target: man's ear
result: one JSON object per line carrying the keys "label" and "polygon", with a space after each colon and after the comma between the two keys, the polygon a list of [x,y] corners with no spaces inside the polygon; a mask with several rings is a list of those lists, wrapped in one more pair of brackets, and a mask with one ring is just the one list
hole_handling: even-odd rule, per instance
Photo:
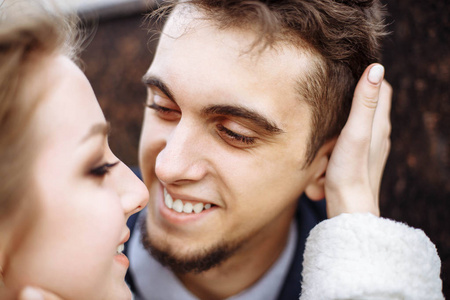
{"label": "man's ear", "polygon": [[325,175],[329,160],[330,156],[338,138],[334,138],[323,144],[317,153],[313,161],[309,167],[312,171],[312,177],[310,181],[305,190],[305,193],[309,199],[316,201],[322,200],[325,196],[325,191],[324,187],[325,183]]}

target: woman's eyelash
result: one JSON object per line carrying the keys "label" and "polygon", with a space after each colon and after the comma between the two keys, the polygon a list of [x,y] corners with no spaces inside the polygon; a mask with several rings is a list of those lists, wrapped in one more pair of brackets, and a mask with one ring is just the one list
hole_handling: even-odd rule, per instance
{"label": "woman's eyelash", "polygon": [[232,131],[220,124],[216,126],[219,131],[224,133],[231,138],[239,142],[241,142],[250,145],[255,143],[255,138],[249,137],[236,133]]}
{"label": "woman's eyelash", "polygon": [[118,161],[119,162],[111,163],[106,163],[102,165],[91,170],[90,173],[92,175],[100,177],[106,175],[109,171],[109,170],[115,166],[120,162]]}

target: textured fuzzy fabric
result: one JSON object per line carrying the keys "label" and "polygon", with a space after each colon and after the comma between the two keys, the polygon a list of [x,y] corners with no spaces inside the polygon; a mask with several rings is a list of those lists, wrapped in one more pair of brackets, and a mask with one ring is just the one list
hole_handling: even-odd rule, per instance
{"label": "textured fuzzy fabric", "polygon": [[444,299],[442,292],[442,282],[440,278],[440,260],[434,245],[422,230],[412,228],[404,224],[390,220],[376,217],[371,214],[343,214],[320,223],[312,230],[308,238],[304,255],[302,291],[301,300],[354,299]]}

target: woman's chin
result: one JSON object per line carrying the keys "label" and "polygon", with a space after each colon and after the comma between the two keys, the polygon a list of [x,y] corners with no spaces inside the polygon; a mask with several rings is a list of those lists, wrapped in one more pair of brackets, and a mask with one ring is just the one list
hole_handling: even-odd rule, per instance
{"label": "woman's chin", "polygon": [[123,300],[131,300],[132,298],[132,294],[128,286],[122,278],[121,283],[117,283],[110,291],[109,290],[106,296],[101,299]]}

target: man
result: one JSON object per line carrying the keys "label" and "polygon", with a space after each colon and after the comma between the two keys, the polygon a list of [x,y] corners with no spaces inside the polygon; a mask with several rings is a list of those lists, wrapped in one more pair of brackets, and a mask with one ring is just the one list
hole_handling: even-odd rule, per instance
{"label": "man", "polygon": [[[302,194],[315,201],[325,197],[325,171],[337,138],[346,120],[355,83],[367,65],[377,59],[379,39],[383,34],[378,2],[324,1],[275,1],[269,4],[257,1],[190,1],[176,6],[165,25],[154,60],[143,80],[148,85],[148,96],[139,154],[142,175],[150,193],[148,211],[139,217],[130,244],[130,282],[139,297],[150,299],[226,299],[294,299],[300,294],[301,262],[306,237],[310,229],[326,216],[320,214],[320,207],[307,200],[297,201]],[[345,189],[331,180],[327,187],[329,217],[345,212],[361,211],[378,214],[377,196],[381,174],[389,147],[381,150],[379,167],[375,169],[371,186],[363,175],[361,194],[368,192],[375,200],[354,208],[345,206],[334,195]],[[372,67],[373,86],[378,90],[383,74],[382,66]],[[342,169],[342,157],[332,164]],[[340,177],[332,168],[330,176]]]}

